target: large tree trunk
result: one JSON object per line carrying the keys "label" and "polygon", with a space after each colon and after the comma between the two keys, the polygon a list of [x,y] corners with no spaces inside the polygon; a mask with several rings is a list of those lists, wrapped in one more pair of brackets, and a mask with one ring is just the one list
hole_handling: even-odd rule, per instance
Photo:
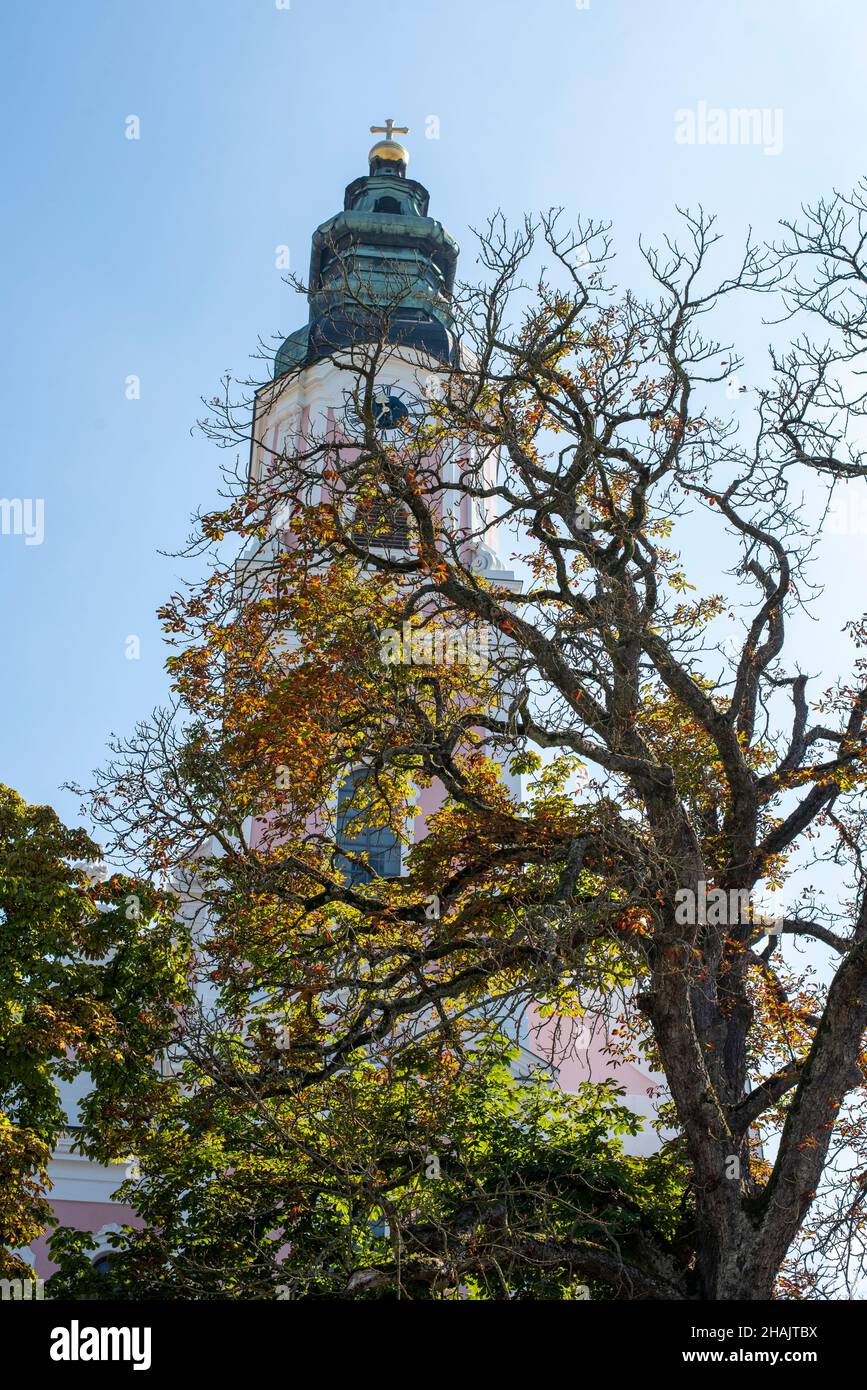
{"label": "large tree trunk", "polygon": [[702,1298],[711,1301],[729,1301],[734,1300],[757,1301],[772,1299],[777,1270],[769,1267],[759,1234],[746,1218],[741,1217],[730,1230],[720,1233],[700,1221],[697,1245],[697,1265],[700,1284],[699,1293]]}

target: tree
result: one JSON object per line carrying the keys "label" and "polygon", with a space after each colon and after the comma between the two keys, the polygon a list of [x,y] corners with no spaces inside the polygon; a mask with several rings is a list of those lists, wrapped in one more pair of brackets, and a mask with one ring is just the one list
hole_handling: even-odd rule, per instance
{"label": "tree", "polygon": [[102,1085],[102,1099],[85,1101],[85,1111],[93,1120],[114,1085],[122,1089],[142,1055],[153,1061],[169,1038],[175,1021],[170,1002],[178,998],[176,952],[170,942],[177,929],[152,886],[119,875],[105,883],[88,871],[100,858],[96,845],[82,829],[67,829],[49,806],[30,806],[9,787],[0,786],[0,1182],[0,1273],[30,1277],[29,1267],[11,1251],[28,1244],[51,1223],[47,1166],[58,1137],[68,1124],[58,1085],[89,1069]]}
{"label": "tree", "polygon": [[[206,578],[164,608],[177,704],[119,743],[96,788],[96,812],[113,841],[154,868],[195,862],[201,972],[217,995],[209,1012],[191,1013],[176,1053],[206,1110],[243,1094],[254,1107],[285,1103],[301,1118],[311,1097],[358,1068],[398,1066],[417,1044],[469,1059],[536,1002],[567,1017],[589,1009],[617,1021],[622,1042],[660,1067],[670,1095],[667,1192],[683,1163],[688,1178],[675,1216],[655,1210],[628,1251],[605,1226],[567,1250],[557,1219],[535,1209],[533,1258],[567,1279],[600,1279],[611,1294],[720,1300],[845,1289],[860,1269],[864,1212],[864,1030],[867,1023],[867,899],[862,866],[866,672],[863,614],[852,612],[853,671],[827,683],[811,713],[809,680],[785,649],[792,609],[808,601],[806,565],[821,528],[798,500],[799,479],[834,484],[854,409],[845,369],[860,349],[863,308],[836,319],[841,343],[817,350],[805,336],[772,357],[748,413],[712,406],[741,364],[733,349],[702,334],[703,320],[757,292],[780,294],[788,313],[833,315],[832,241],[847,230],[823,213],[778,250],[749,244],[731,276],[708,280],[717,237],[712,217],[684,213],[682,243],[643,252],[655,285],[649,296],[607,290],[608,229],[590,223],[564,233],[555,214],[510,235],[498,217],[480,239],[483,282],[457,292],[460,360],[447,370],[416,362],[426,408],[410,414],[397,444],[378,429],[377,383],[396,351],[388,331],[402,293],[365,305],[366,341],[334,353],[349,385],[355,430],[316,428],[276,456],[258,425],[294,373],[235,401],[229,381],[204,427],[225,444],[252,434],[261,469],[232,476],[225,507],[199,518],[198,544],[212,559]],[[405,838],[419,788],[435,784],[444,798],[401,876],[376,876],[369,849],[378,831]],[[733,565],[731,593],[696,593],[675,548],[685,535],[700,535]],[[462,632],[488,633],[488,661],[431,660]],[[504,535],[525,578],[521,593],[484,565]],[[817,861],[838,867],[842,902],[829,908],[807,878]],[[353,768],[352,837],[340,839],[332,792]],[[755,896],[785,883],[791,906],[770,932]],[[421,659],[384,662],[383,634],[414,633]],[[473,1210],[474,1239],[484,1244],[499,1218],[496,1193]],[[520,1269],[526,1233],[505,1227],[509,1270]],[[723,655],[714,646],[740,607],[744,629]],[[525,285],[540,238],[553,266]],[[504,765],[527,780],[519,803],[502,777]],[[805,291],[799,265],[811,256],[820,287]],[[807,941],[815,954],[801,970],[792,949]]]}
{"label": "tree", "polygon": [[[51,1248],[62,1269],[50,1285],[51,1296],[178,1300],[244,1298],[311,1299],[406,1298],[583,1298],[603,1292],[621,1298],[669,1296],[668,1270],[660,1262],[630,1276],[616,1252],[654,1253],[659,1236],[673,1238],[684,1187],[682,1165],[669,1155],[630,1159],[622,1150],[621,1136],[636,1133],[639,1123],[610,1087],[586,1086],[576,1096],[561,1092],[543,1072],[515,1073],[516,1049],[504,1038],[493,1037],[467,1055],[425,1044],[404,1050],[400,1057],[361,1060],[299,1091],[261,1091],[248,1067],[237,1059],[235,1076],[251,1075],[254,1085],[202,1085],[198,1069],[187,1068],[188,1091],[167,1087],[141,1157],[141,1176],[126,1186],[145,1225],[115,1237],[116,1252],[107,1273],[94,1275],[86,1234],[61,1231]],[[234,1050],[246,1051],[239,1035]]]}

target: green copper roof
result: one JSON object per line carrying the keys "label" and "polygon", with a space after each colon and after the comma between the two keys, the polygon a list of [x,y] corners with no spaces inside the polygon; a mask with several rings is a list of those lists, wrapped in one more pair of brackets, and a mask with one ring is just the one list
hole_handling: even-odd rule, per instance
{"label": "green copper roof", "polygon": [[[300,365],[316,361],[351,342],[369,341],[381,331],[382,316],[364,314],[364,307],[389,306],[388,338],[445,361],[452,360],[455,350],[454,326],[450,308],[459,246],[439,222],[427,216],[429,193],[420,183],[406,178],[406,166],[401,157],[388,155],[388,142],[381,142],[372,152],[370,175],[354,180],[345,190],[344,209],[319,226],[313,234],[309,278],[309,324],[287,337],[276,355],[274,377]],[[403,147],[395,143],[393,149],[404,155]]]}

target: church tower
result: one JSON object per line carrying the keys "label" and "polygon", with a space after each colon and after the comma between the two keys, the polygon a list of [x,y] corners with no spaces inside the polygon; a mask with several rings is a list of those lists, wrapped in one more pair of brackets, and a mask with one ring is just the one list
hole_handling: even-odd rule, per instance
{"label": "church tower", "polygon": [[[372,350],[378,353],[372,419],[383,442],[399,444],[407,417],[423,418],[425,397],[461,362],[461,348],[451,307],[460,246],[440,222],[429,216],[429,192],[420,182],[408,177],[409,151],[395,136],[409,133],[391,120],[370,130],[380,137],[368,152],[368,173],[355,179],[345,188],[343,208],[313,231],[307,284],[308,322],[283,340],[274,357],[272,377],[256,394],[252,424],[250,480],[266,486],[271,463],[310,446],[311,440],[339,438],[348,443],[362,430],[357,411],[359,373],[368,367]],[[467,552],[471,566],[506,587],[521,588],[514,575],[503,567],[492,546],[492,518],[481,504],[471,506],[456,486],[454,523],[468,536]],[[376,843],[354,844],[382,874],[401,873],[401,848],[382,834]],[[401,549],[407,545],[406,523],[396,507],[394,523],[378,527],[366,544]],[[435,788],[421,791],[421,813],[410,838],[422,837],[427,816],[440,804],[442,791]],[[461,462],[438,459],[436,465],[447,499],[449,482],[457,482]],[[497,459],[481,459],[482,473],[493,475]],[[338,798],[338,841],[344,841]],[[348,769],[344,795],[351,790],[352,770]],[[506,772],[506,779],[518,788],[518,779]]]}

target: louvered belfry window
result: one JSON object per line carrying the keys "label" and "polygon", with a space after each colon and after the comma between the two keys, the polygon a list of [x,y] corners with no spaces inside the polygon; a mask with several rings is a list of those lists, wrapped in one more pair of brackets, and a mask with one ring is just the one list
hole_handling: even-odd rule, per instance
{"label": "louvered belfry window", "polygon": [[409,517],[405,507],[389,499],[377,497],[366,499],[358,503],[353,523],[352,539],[358,544],[373,547],[406,550],[409,546]]}

